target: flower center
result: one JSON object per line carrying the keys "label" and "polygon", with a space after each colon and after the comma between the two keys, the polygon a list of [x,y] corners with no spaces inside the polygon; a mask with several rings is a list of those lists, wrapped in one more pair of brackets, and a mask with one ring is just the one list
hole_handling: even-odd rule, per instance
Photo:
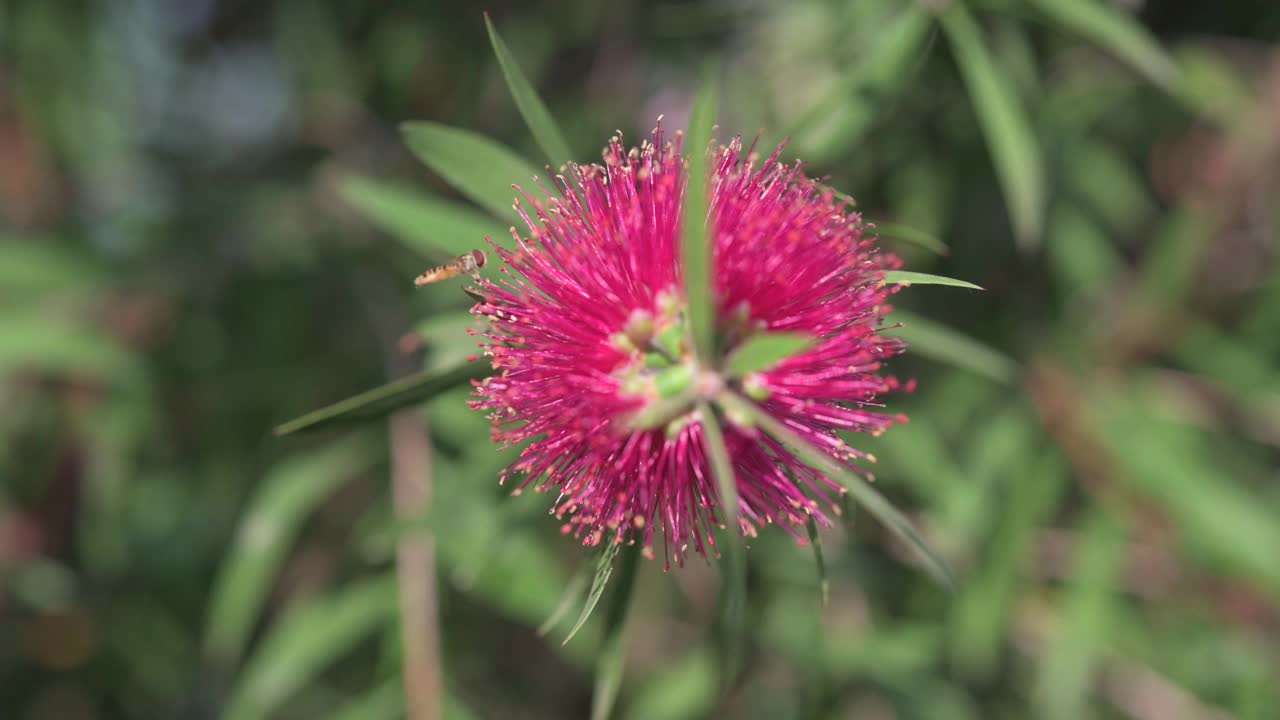
{"label": "flower center", "polygon": [[[696,417],[696,406],[699,401],[715,399],[725,387],[726,381],[717,367],[700,366],[691,346],[687,325],[685,303],[673,291],[664,291],[656,297],[656,312],[633,310],[622,330],[611,337],[611,343],[627,358],[613,373],[623,394],[644,399],[645,405],[628,419],[627,428],[634,430],[664,429],[672,437]],[[747,308],[742,307],[732,314],[718,339],[723,347],[736,344],[752,332]]]}
{"label": "flower center", "polygon": [[612,373],[620,382],[620,391],[625,395],[643,398],[646,405],[629,419],[628,426],[632,429],[646,430],[665,427],[669,434],[677,434],[692,418],[695,403],[698,399],[718,391],[718,375],[710,370],[699,368],[689,343],[684,302],[674,293],[665,291],[658,294],[656,313],[645,310],[634,310],[621,331],[611,337],[612,345],[626,356],[626,360]]}

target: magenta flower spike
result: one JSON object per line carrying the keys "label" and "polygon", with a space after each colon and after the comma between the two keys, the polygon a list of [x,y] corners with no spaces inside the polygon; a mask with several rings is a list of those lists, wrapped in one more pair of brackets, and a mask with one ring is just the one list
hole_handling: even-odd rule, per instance
{"label": "magenta flower spike", "polygon": [[[870,456],[842,442],[836,431],[878,434],[906,417],[885,413],[879,399],[902,385],[881,371],[885,360],[903,351],[903,342],[881,334],[894,286],[885,285],[883,272],[900,267],[897,257],[877,250],[868,227],[846,201],[779,160],[781,146],[763,161],[738,138],[712,152],[709,179],[717,357],[711,367],[700,367],[689,344],[681,287],[680,218],[688,172],[680,141],[666,142],[659,126],[642,146],[627,151],[620,136],[611,139],[600,165],[572,166],[536,196],[522,191],[516,207],[528,226],[527,237],[513,229],[517,251],[499,249],[501,281],[480,280],[481,302],[472,311],[489,322],[477,333],[496,374],[477,384],[473,407],[489,412],[497,440],[507,446],[528,443],[502,479],[520,478],[516,494],[528,487],[558,494],[551,511],[563,521],[562,531],[586,543],[639,542],[648,558],[660,542],[667,568],[694,553],[716,555],[712,527],[734,523],[749,538],[764,524],[778,524],[803,541],[809,517],[828,526],[844,489],[732,412],[725,412],[724,433],[739,496],[735,513],[721,509],[703,440],[698,405],[730,392],[751,402],[837,462],[865,476]],[[726,358],[755,334],[797,332],[814,340],[808,348],[763,370],[736,377],[727,370]]]}

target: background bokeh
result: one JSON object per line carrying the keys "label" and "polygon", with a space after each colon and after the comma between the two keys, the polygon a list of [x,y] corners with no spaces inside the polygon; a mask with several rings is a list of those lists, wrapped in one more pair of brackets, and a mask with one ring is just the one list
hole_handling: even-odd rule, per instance
{"label": "background bokeh", "polygon": [[[626,718],[1279,718],[1280,703],[1280,4],[1143,0],[803,0],[788,2],[497,1],[486,7],[583,162],[594,160],[615,129],[638,141],[662,113],[669,128],[683,128],[703,60],[718,55],[723,76],[722,134],[762,135],[857,200],[866,217],[941,238],[949,254],[886,238],[911,269],[968,279],[988,292],[918,285],[896,296],[913,350],[895,368],[920,388],[893,401],[911,423],[859,444],[879,456],[877,480],[958,570],[954,595],[932,584],[901,545],[863,515],[822,536],[831,600],[823,607],[811,549],[767,532],[750,549],[748,632],[737,680],[722,690],[712,634],[717,572],[699,562],[665,575],[656,561],[640,567],[617,715]],[[564,625],[542,638],[536,633],[590,553],[560,535],[543,496],[508,497],[495,478],[507,461],[459,387],[418,412],[354,427],[275,439],[275,424],[428,365],[446,364],[475,351],[456,286],[414,291],[410,280],[452,244],[481,247],[482,237],[442,237],[432,211],[481,232],[506,228],[413,158],[396,128],[411,119],[468,128],[543,164],[495,62],[478,5],[426,0],[5,0],[0,18],[0,717],[42,719],[404,717],[403,656],[397,582],[431,581],[420,543],[426,527],[436,539],[441,661],[450,714],[462,718],[586,718],[603,611],[563,648]],[[436,511],[427,520],[396,520],[392,484],[418,485],[430,467]]]}

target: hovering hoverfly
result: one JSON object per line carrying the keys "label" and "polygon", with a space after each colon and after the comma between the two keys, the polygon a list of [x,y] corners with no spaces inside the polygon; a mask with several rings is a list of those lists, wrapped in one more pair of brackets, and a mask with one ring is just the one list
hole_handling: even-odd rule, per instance
{"label": "hovering hoverfly", "polygon": [[422,286],[450,279],[463,274],[469,274],[474,280],[479,280],[479,269],[485,266],[487,262],[486,254],[480,250],[474,250],[468,253],[461,255],[446,263],[424,272],[415,279],[415,286]]}

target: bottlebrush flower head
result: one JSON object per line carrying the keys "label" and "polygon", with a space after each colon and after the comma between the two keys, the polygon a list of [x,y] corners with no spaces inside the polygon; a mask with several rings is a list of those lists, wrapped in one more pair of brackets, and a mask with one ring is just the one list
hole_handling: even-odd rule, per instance
{"label": "bottlebrush flower head", "polygon": [[[858,473],[874,458],[842,442],[837,431],[878,434],[905,417],[885,413],[879,399],[901,384],[881,371],[885,360],[903,351],[902,341],[881,335],[892,287],[884,284],[884,271],[900,267],[898,258],[877,250],[869,228],[842,197],[803,176],[801,166],[780,163],[781,146],[763,161],[738,138],[710,154],[710,217],[718,357],[711,367],[699,366],[689,345],[682,294],[680,220],[688,173],[679,137],[668,143],[659,126],[639,148],[625,149],[620,134],[609,142],[600,165],[571,166],[536,196],[522,192],[515,205],[529,229],[525,237],[512,228],[517,250],[496,249],[505,264],[500,282],[479,281],[484,300],[472,310],[489,322],[478,333],[496,374],[477,385],[473,407],[489,412],[496,440],[508,446],[529,442],[502,481],[520,475],[520,487],[557,493],[552,512],[564,521],[562,530],[591,546],[603,542],[641,542],[647,556],[660,541],[665,558],[682,563],[690,552],[716,554],[711,528],[735,522],[746,537],[771,522],[804,539],[809,517],[826,526],[844,489],[730,412],[723,425],[740,501],[735,514],[719,507],[696,402],[729,390],[746,397],[798,435]],[[808,349],[759,372],[736,378],[726,370],[725,358],[756,332],[802,333],[815,341]]]}

